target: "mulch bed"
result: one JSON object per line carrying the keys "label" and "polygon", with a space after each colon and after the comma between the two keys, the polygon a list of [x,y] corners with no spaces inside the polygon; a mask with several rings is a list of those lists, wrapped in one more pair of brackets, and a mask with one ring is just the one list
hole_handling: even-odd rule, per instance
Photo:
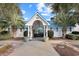
{"label": "mulch bed", "polygon": [[11,48],[9,49],[5,52],[6,53],[0,54],[0,56],[7,56],[12,53],[14,49],[13,48]]}
{"label": "mulch bed", "polygon": [[78,52],[71,48],[65,45],[58,45],[60,44],[57,45],[54,47],[57,52],[62,56],[79,56],[79,52]]}
{"label": "mulch bed", "polygon": [[1,48],[0,49],[0,56],[7,56],[11,53],[13,52],[14,48],[12,45],[7,45]]}

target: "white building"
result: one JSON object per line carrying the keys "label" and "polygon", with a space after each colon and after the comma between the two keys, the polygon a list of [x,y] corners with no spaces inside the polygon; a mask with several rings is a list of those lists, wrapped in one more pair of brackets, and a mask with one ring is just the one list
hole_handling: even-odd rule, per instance
{"label": "white building", "polygon": [[[43,37],[46,38],[48,37],[48,23],[38,12],[36,13],[35,14],[25,25],[28,27],[28,38],[32,39],[33,38],[35,33],[38,34],[38,32],[42,32],[44,34]],[[42,31],[39,31],[40,30]]]}
{"label": "white building", "polygon": [[[25,27],[27,27],[28,34],[28,38],[32,39],[34,37],[34,33],[38,33],[37,29],[38,30],[41,29],[41,30],[44,35],[43,37],[46,38],[48,37],[48,31],[50,28],[50,23],[46,21],[46,19],[37,12],[38,13],[35,13],[31,19],[27,22],[26,21]],[[54,37],[62,37],[62,28],[60,27],[56,28],[56,27],[52,25],[53,26],[52,29],[54,32]],[[21,36],[19,37],[23,37],[23,34],[24,30],[20,31],[20,29],[18,29],[15,36],[17,37]],[[69,32],[74,31],[74,29],[73,27],[71,31],[68,27],[67,32],[67,33],[71,33]]]}

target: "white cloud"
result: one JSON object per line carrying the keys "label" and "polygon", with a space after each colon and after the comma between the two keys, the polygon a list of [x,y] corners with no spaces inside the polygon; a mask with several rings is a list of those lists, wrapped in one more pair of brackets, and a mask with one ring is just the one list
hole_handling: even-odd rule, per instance
{"label": "white cloud", "polygon": [[50,13],[52,12],[51,7],[47,7],[47,12]]}
{"label": "white cloud", "polygon": [[42,13],[43,16],[48,16],[48,14],[46,13]]}
{"label": "white cloud", "polygon": [[27,18],[23,18],[26,20],[28,20],[28,17],[25,17]]}
{"label": "white cloud", "polygon": [[27,12],[25,10],[21,10],[23,15],[24,14]]}
{"label": "white cloud", "polygon": [[45,19],[48,21],[50,21],[50,19]]}
{"label": "white cloud", "polygon": [[39,3],[38,5],[37,3],[37,8],[38,12],[41,12],[43,14],[41,15],[48,16],[49,16],[52,11],[50,6],[47,6],[43,3]]}
{"label": "white cloud", "polygon": [[54,11],[51,9],[52,4],[50,4],[47,8],[48,11],[50,12]]}
{"label": "white cloud", "polygon": [[44,7],[45,7],[45,4],[43,3],[39,3],[38,5],[37,3],[37,8],[39,12],[42,12]]}

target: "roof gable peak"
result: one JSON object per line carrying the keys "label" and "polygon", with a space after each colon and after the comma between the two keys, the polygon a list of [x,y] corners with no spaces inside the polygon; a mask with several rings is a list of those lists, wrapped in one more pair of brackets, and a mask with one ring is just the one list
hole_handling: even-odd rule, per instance
{"label": "roof gable peak", "polygon": [[32,22],[34,22],[36,20],[41,20],[43,23],[44,24],[48,25],[48,23],[42,15],[38,12],[37,12],[30,18],[32,19],[27,22],[27,26],[29,22],[30,23],[32,24]]}

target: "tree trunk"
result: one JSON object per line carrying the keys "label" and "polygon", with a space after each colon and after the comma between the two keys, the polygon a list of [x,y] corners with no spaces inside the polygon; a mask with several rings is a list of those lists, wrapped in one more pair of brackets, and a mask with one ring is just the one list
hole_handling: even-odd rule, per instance
{"label": "tree trunk", "polygon": [[12,35],[14,39],[16,35],[16,30],[17,30],[15,26],[12,26]]}
{"label": "tree trunk", "polygon": [[66,26],[65,28],[64,26],[62,29],[62,38],[65,39],[66,34],[67,30]]}

